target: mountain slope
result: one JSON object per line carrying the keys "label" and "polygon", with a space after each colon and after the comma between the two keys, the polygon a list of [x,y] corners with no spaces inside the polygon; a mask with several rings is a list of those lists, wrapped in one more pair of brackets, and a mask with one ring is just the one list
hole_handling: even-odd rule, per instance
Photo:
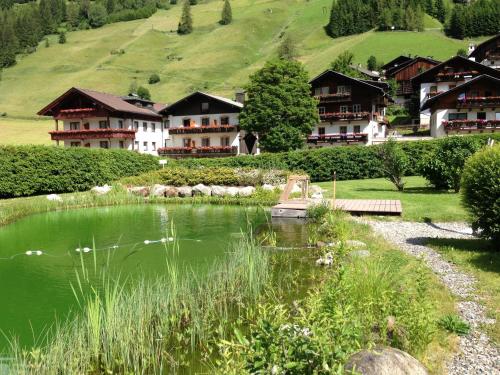
{"label": "mountain slope", "polygon": [[[297,42],[300,56],[312,76],[324,70],[337,55],[347,49],[353,51],[358,62],[364,63],[372,53],[381,61],[387,61],[400,54],[430,55],[438,59],[444,59],[456,53],[458,49],[466,46],[467,42],[446,38],[441,32],[433,30],[420,33],[406,32],[371,32],[332,40],[322,30],[328,19],[331,0],[232,0],[233,23],[227,26],[217,24],[222,6],[222,1],[209,1],[192,7],[195,32],[186,36],[180,36],[175,33],[182,6],[176,5],[172,9],[159,11],[149,19],[111,24],[99,29],[72,32],[67,34],[68,44],[58,45],[55,35],[50,38],[51,44],[49,48],[40,45],[36,53],[21,58],[17,65],[4,71],[0,86],[0,113],[6,112],[9,117],[34,118],[37,111],[72,85],[124,95],[133,79],[149,88],[154,100],[171,102],[196,89],[206,90],[231,97],[235,88],[244,85],[249,75],[275,55],[283,32],[291,33]],[[146,79],[153,73],[159,73],[161,83],[149,86]],[[111,54],[112,50],[124,50],[125,54]],[[7,124],[8,120],[0,118],[0,133],[2,124]]]}

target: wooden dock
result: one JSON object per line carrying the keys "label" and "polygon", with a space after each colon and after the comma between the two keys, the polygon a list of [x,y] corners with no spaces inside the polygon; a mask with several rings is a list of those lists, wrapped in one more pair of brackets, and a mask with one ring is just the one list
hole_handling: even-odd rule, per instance
{"label": "wooden dock", "polygon": [[[340,209],[353,214],[360,215],[364,214],[379,215],[390,215],[397,216],[402,214],[402,208],[400,200],[375,200],[353,199],[335,199],[335,208]],[[312,205],[319,203],[309,200],[288,200],[288,201],[280,203],[272,208],[271,216],[274,217],[297,218],[307,218],[307,208]],[[332,201],[324,201],[330,205]]]}

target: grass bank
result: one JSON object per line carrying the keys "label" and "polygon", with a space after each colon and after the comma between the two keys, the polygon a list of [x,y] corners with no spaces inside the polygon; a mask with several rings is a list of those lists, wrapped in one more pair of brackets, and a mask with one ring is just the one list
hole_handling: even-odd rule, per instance
{"label": "grass bank", "polygon": [[164,203],[175,204],[210,204],[245,205],[249,206],[253,205],[270,206],[277,202],[277,194],[258,190],[257,193],[250,197],[205,197],[201,196],[189,198],[144,197],[131,194],[119,187],[114,187],[112,191],[105,195],[97,195],[90,191],[77,193],[60,194],[61,201],[49,201],[45,195],[41,196],[28,197],[8,199],[0,199],[0,226],[8,224],[28,215],[52,211],[94,207],[105,206],[112,206],[128,204]]}
{"label": "grass bank", "polygon": [[482,303],[487,307],[487,316],[496,320],[495,324],[491,325],[484,325],[484,328],[488,333],[491,339],[498,345],[500,341],[500,259],[498,256],[499,245],[482,239],[449,239],[437,238],[435,239],[429,239],[427,245],[438,251],[445,259],[458,267],[465,272],[472,275],[476,278],[477,282],[475,286]]}
{"label": "grass bank", "polygon": [[[454,221],[467,221],[467,212],[462,208],[460,200],[460,194],[443,191],[438,191],[431,187],[424,178],[417,176],[404,177],[406,183],[404,192],[398,191],[392,183],[382,178],[359,180],[337,181],[337,198],[350,199],[397,199],[401,201],[403,209],[402,220],[413,221],[425,221],[430,220],[435,222]],[[332,182],[322,182],[317,184],[327,191],[325,197],[331,198],[333,187]]]}

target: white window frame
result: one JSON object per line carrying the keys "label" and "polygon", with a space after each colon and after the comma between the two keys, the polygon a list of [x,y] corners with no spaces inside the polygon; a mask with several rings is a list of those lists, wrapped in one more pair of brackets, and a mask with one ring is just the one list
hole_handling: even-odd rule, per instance
{"label": "white window frame", "polygon": [[143,151],[148,151],[148,143],[149,142],[145,141],[143,143]]}
{"label": "white window frame", "polygon": [[345,105],[341,105],[343,106],[340,106],[340,113],[347,113],[349,109],[349,106]]}
{"label": "white window frame", "polygon": [[361,104],[353,104],[352,108],[352,112],[355,113],[360,113],[361,111]]}
{"label": "white window frame", "polygon": [[320,107],[318,107],[318,114],[321,115],[326,113],[326,107],[322,106]]}

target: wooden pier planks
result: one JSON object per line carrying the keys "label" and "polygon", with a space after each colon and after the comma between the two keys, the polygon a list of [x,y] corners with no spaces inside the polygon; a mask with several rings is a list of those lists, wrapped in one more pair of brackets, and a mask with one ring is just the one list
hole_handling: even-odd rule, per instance
{"label": "wooden pier planks", "polygon": [[[334,207],[355,214],[389,215],[402,215],[402,208],[400,200],[374,200],[352,199],[335,199]],[[306,217],[308,206],[315,203],[311,201],[301,200],[290,200],[277,205],[272,208],[272,217]]]}

